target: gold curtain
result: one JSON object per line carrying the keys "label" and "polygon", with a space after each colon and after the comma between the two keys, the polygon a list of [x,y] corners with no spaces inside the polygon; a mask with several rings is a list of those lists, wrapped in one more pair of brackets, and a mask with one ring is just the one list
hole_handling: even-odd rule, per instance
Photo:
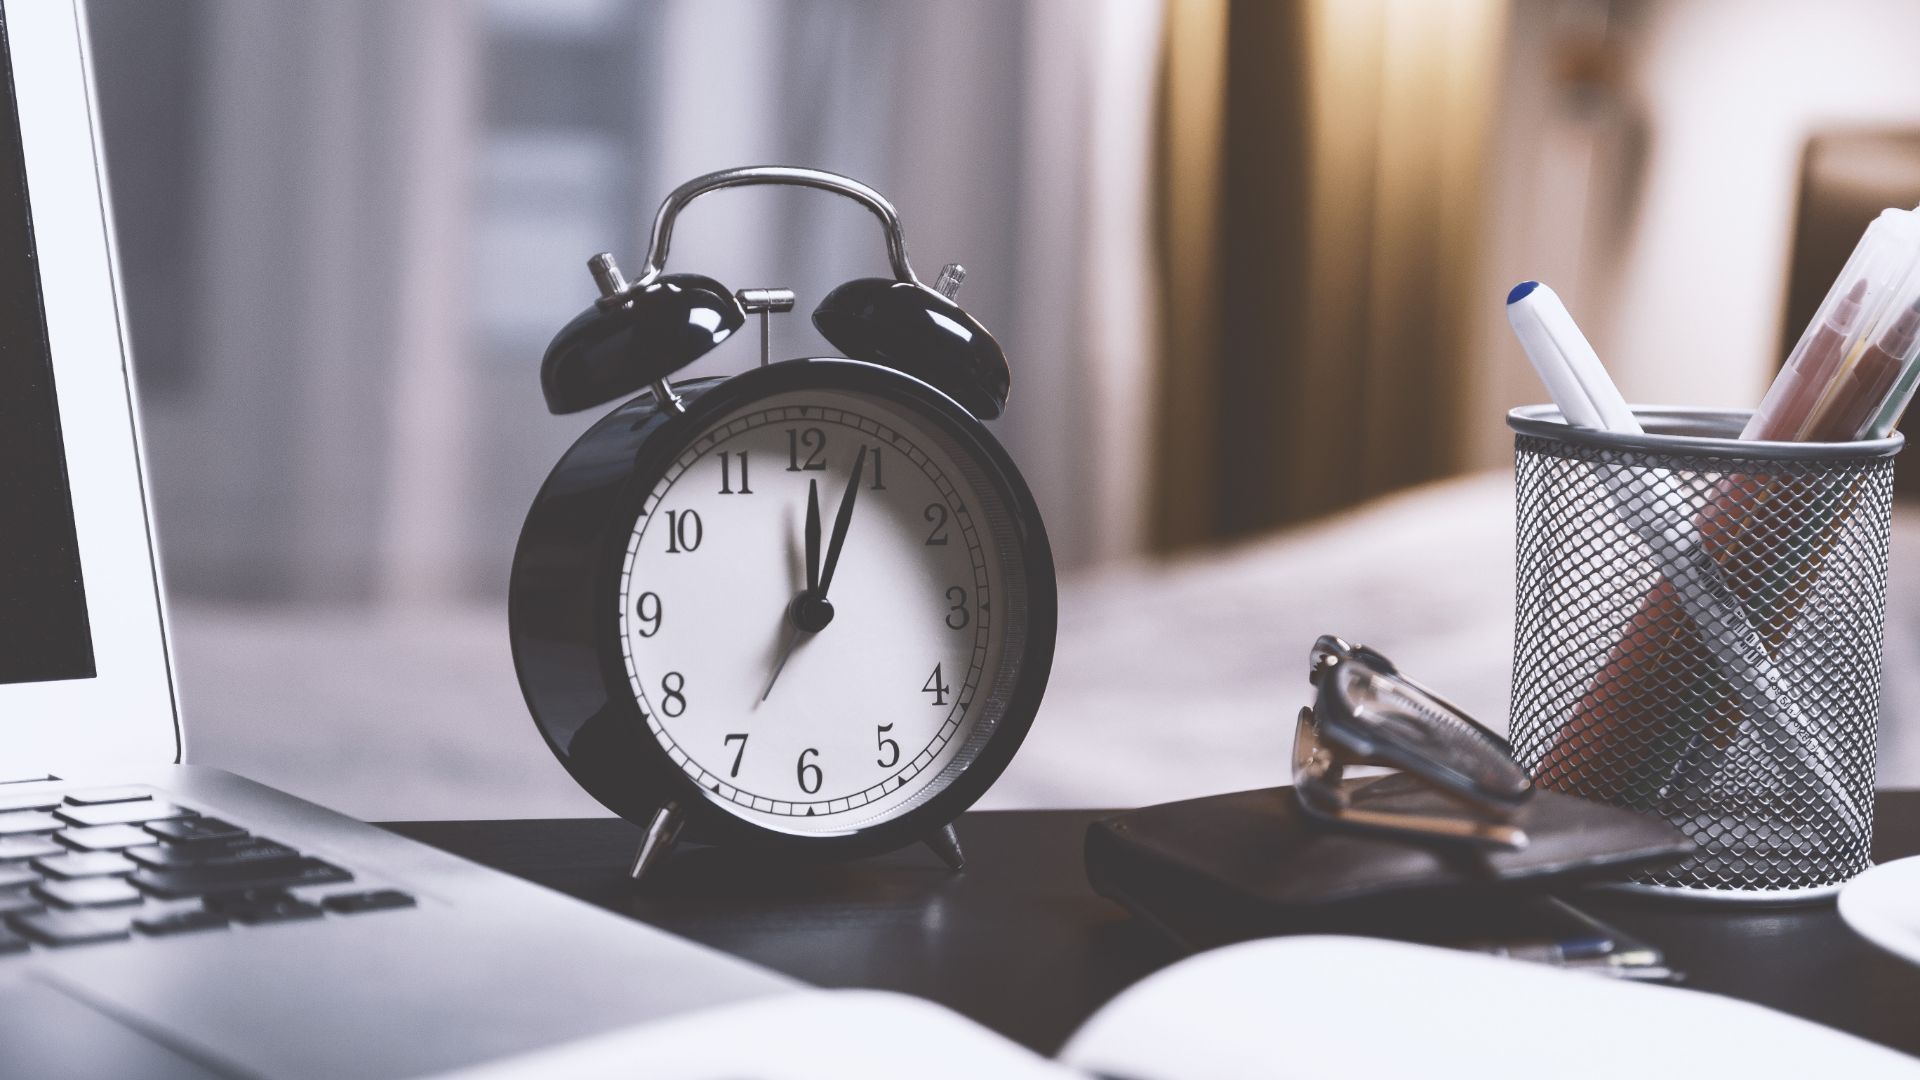
{"label": "gold curtain", "polygon": [[1484,156],[1501,67],[1502,0],[1168,0],[1156,184],[1163,336],[1152,504],[1154,544],[1168,550],[1240,535],[1343,508],[1365,498],[1451,472],[1460,458],[1458,430],[1473,306],[1498,300],[1474,294],[1476,246],[1486,212]]}

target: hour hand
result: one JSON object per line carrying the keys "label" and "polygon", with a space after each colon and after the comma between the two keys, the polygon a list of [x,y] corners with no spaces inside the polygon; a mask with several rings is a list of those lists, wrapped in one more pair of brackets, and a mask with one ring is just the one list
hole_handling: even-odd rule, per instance
{"label": "hour hand", "polygon": [[808,506],[805,530],[805,552],[807,580],[807,592],[818,592],[821,566],[821,522],[817,482],[810,479]]}

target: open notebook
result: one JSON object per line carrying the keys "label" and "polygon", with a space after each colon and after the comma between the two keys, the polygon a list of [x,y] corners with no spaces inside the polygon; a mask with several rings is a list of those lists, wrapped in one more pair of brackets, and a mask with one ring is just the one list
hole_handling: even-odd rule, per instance
{"label": "open notebook", "polygon": [[1263,940],[1202,953],[1145,979],[1107,1004],[1077,1031],[1055,1061],[1042,1058],[939,1006],[904,995],[866,991],[810,991],[702,1012],[459,1073],[443,1080],[530,1080],[535,1077],[808,1080],[907,1076],[937,1078],[1220,1080],[1353,1076],[1500,1077],[1779,1076],[1916,1077],[1920,1063],[1886,1048],[1762,1007],[1700,992],[1619,981],[1456,951],[1363,938],[1320,936]]}

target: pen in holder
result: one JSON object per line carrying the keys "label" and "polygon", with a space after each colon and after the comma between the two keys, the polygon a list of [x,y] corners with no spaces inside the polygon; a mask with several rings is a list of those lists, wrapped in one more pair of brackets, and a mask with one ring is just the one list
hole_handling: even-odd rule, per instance
{"label": "pen in holder", "polygon": [[1509,413],[1516,436],[1517,592],[1511,739],[1516,757],[1541,786],[1663,816],[1701,845],[1694,858],[1635,880],[1664,894],[1791,901],[1826,896],[1868,866],[1893,464],[1903,437],[1834,444],[1737,441],[1746,412],[1699,409],[1635,409],[1647,435],[1569,427],[1548,405]]}

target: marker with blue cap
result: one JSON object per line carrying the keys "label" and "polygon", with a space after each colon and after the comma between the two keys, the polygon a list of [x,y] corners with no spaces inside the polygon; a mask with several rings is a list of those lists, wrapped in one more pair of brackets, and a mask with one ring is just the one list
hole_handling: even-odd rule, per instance
{"label": "marker with blue cap", "polygon": [[1642,429],[1594,351],[1555,292],[1543,283],[1529,280],[1516,285],[1507,296],[1507,316],[1521,345],[1565,419],[1572,425],[1622,433],[1642,434]]}

